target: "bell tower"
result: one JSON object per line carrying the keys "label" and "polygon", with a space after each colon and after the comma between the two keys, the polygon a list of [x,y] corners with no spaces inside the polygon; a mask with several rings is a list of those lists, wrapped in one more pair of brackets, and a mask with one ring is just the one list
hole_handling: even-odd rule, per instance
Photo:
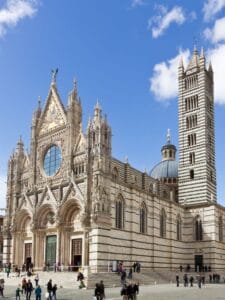
{"label": "bell tower", "polygon": [[214,122],[214,95],[213,72],[211,62],[207,69],[203,49],[200,55],[195,48],[191,59],[186,69],[184,68],[182,58],[181,59],[178,70],[179,94],[179,181],[178,185],[179,197],[179,202],[185,205],[192,205],[212,202],[216,202],[216,181],[215,158],[215,145]]}

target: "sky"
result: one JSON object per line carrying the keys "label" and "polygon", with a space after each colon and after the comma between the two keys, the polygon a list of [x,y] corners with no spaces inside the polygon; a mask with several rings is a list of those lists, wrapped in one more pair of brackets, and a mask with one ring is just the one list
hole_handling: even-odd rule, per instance
{"label": "sky", "polygon": [[225,61],[225,0],[164,0],[160,1],[144,0],[0,0],[0,149],[0,207],[5,207],[5,198],[7,170],[7,162],[21,134],[28,152],[30,147],[30,131],[32,115],[37,106],[37,100],[40,95],[43,108],[49,90],[51,79],[51,70],[58,68],[57,83],[58,90],[64,105],[67,105],[68,93],[72,90],[74,77],[76,78],[83,109],[83,130],[86,130],[88,118],[93,115],[93,108],[98,98],[103,111],[107,116],[112,129],[112,155],[123,162],[127,156],[131,165],[142,171],[150,171],[161,159],[161,146],[166,143],[167,128],[171,129],[173,143],[178,147],[177,68],[181,55],[186,66],[195,45],[199,51],[203,47],[208,61],[212,62],[214,72],[215,98],[216,160],[218,202],[225,205],[225,165],[224,161],[225,145],[225,83],[224,79]]}

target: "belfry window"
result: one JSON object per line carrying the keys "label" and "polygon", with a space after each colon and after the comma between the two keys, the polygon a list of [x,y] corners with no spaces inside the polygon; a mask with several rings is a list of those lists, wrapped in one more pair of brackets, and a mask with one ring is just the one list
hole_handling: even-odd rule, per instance
{"label": "belfry window", "polygon": [[124,201],[121,195],[116,201],[115,204],[115,224],[116,228],[121,229],[125,228],[124,227]]}
{"label": "belfry window", "polygon": [[146,233],[147,231],[147,211],[145,203],[142,203],[140,210],[140,233]]}

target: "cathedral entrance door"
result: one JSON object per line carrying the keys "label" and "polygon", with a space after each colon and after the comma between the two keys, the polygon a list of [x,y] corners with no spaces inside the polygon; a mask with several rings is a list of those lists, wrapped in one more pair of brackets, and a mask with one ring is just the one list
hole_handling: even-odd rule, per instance
{"label": "cathedral entrance door", "polygon": [[46,265],[49,267],[53,266],[56,261],[56,243],[57,239],[56,235],[51,235],[53,236],[47,236],[46,239],[46,255],[45,257]]}
{"label": "cathedral entrance door", "polygon": [[200,272],[202,270],[203,266],[203,255],[195,255],[195,272]]}
{"label": "cathedral entrance door", "polygon": [[78,271],[79,268],[82,264],[82,239],[80,238],[78,239],[72,239],[71,260],[72,267],[74,271]]}
{"label": "cathedral entrance door", "polygon": [[32,260],[32,243],[25,243],[24,246],[25,244],[24,253],[24,262],[26,266],[26,270],[27,272],[29,268],[30,268]]}

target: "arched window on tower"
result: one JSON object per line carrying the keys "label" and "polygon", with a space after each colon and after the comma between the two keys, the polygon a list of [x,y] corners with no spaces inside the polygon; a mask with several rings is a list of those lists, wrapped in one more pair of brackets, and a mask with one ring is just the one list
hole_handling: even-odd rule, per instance
{"label": "arched window on tower", "polygon": [[176,225],[176,230],[177,240],[180,241],[182,240],[182,233],[181,229],[182,230],[181,226],[182,222],[181,224],[181,219],[180,215],[177,216]]}
{"label": "arched window on tower", "polygon": [[198,215],[195,219],[194,226],[195,224],[195,240],[198,241],[202,241],[203,239],[203,231],[202,222],[200,216]]}
{"label": "arched window on tower", "polygon": [[145,203],[143,202],[140,208],[140,233],[147,233],[147,209]]}
{"label": "arched window on tower", "polygon": [[124,200],[122,196],[120,195],[116,201],[115,204],[115,224],[116,228],[121,229],[125,228],[124,227]]}
{"label": "arched window on tower", "polygon": [[166,237],[166,214],[164,208],[161,210],[160,217],[160,236],[162,237]]}
{"label": "arched window on tower", "polygon": [[219,237],[219,241],[223,241],[223,223],[222,216],[220,216],[219,219],[218,230],[219,232],[218,233]]}

